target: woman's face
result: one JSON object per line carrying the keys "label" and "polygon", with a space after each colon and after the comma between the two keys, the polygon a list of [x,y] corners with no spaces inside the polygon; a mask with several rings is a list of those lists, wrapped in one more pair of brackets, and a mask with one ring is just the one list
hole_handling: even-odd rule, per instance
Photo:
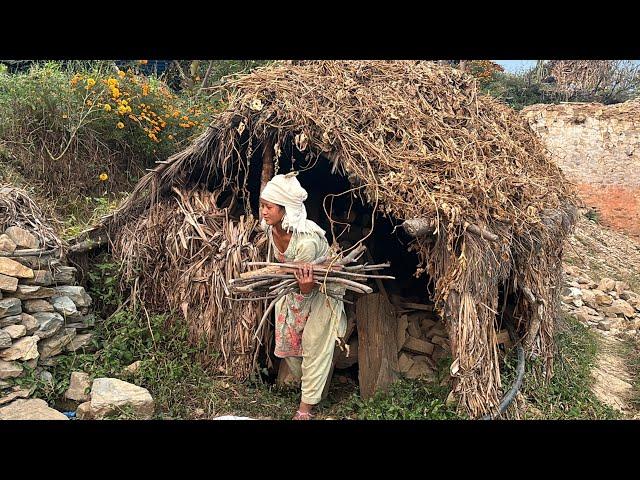
{"label": "woman's face", "polygon": [[282,219],[285,212],[284,208],[276,204],[260,199],[260,209],[261,215],[268,225],[275,225],[279,223]]}

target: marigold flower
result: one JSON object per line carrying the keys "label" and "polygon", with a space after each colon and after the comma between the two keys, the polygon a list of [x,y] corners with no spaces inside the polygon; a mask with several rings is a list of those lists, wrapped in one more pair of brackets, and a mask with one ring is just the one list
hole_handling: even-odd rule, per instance
{"label": "marigold flower", "polygon": [[127,108],[125,106],[121,105],[119,106],[118,106],[117,110],[119,114],[124,115],[126,112],[127,114]]}
{"label": "marigold flower", "polygon": [[104,181],[108,180],[108,176],[106,172],[105,174],[104,172],[99,175],[99,179],[102,181]]}
{"label": "marigold flower", "polygon": [[121,94],[119,89],[117,88],[113,88],[111,91],[112,97],[115,99],[117,99]]}
{"label": "marigold flower", "polygon": [[86,89],[93,87],[96,83],[95,79],[91,78],[88,78],[86,82],[87,86]]}
{"label": "marigold flower", "polygon": [[142,65],[146,65],[148,62],[148,60],[139,60],[138,63]]}
{"label": "marigold flower", "polygon": [[112,108],[110,104],[106,104],[104,105],[104,109],[106,112],[110,112],[112,109]]}
{"label": "marigold flower", "polygon": [[121,79],[125,78],[126,74],[124,71],[120,70],[118,71],[118,75]]}
{"label": "marigold flower", "polygon": [[174,136],[173,138],[173,135],[169,134],[167,138],[171,140],[173,140]]}
{"label": "marigold flower", "polygon": [[120,129],[124,128],[124,124],[122,122],[118,122],[117,125],[116,125],[118,129]]}

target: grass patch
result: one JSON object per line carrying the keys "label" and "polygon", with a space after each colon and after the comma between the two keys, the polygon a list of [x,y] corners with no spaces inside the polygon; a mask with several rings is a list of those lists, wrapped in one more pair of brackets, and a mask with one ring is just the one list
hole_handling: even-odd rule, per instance
{"label": "grass patch", "polygon": [[[523,386],[520,392],[524,397],[528,407],[524,413],[524,419],[556,419],[560,420],[579,419],[621,419],[619,412],[599,401],[592,391],[593,379],[591,373],[598,351],[597,339],[591,331],[572,317],[566,316],[558,325],[556,336],[557,352],[554,363],[554,374],[549,382],[544,382],[542,364],[540,360],[527,360]],[[516,360],[510,356],[505,364],[504,384],[511,384],[515,375]]]}
{"label": "grass patch", "polygon": [[622,342],[620,355],[625,359],[625,363],[632,378],[633,392],[632,396],[629,400],[629,402],[635,410],[640,410],[640,346],[637,341],[627,338]]}

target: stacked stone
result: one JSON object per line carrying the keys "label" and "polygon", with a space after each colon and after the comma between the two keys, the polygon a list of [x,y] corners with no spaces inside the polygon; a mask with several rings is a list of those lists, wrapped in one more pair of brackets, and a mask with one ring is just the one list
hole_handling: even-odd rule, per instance
{"label": "stacked stone", "polygon": [[29,232],[17,226],[11,226],[0,237],[0,381],[25,374],[25,365],[31,368],[49,367],[55,364],[57,355],[90,347],[92,334],[88,332],[95,323],[95,317],[88,313],[91,299],[82,286],[74,286],[76,269],[65,265],[54,254],[41,249],[37,238]]}
{"label": "stacked stone", "polygon": [[640,295],[632,291],[627,283],[609,278],[603,278],[598,282],[593,281],[585,272],[574,266],[565,266],[565,287],[562,299],[563,309],[577,318],[582,323],[611,334],[635,337],[640,333]]}

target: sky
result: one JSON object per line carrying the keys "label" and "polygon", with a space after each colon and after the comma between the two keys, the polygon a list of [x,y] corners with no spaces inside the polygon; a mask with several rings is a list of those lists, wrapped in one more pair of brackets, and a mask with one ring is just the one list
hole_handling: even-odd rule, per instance
{"label": "sky", "polygon": [[[537,60],[495,60],[493,61],[504,67],[507,72],[512,73],[519,73],[534,66]],[[640,60],[633,60],[634,63],[640,63]]]}

